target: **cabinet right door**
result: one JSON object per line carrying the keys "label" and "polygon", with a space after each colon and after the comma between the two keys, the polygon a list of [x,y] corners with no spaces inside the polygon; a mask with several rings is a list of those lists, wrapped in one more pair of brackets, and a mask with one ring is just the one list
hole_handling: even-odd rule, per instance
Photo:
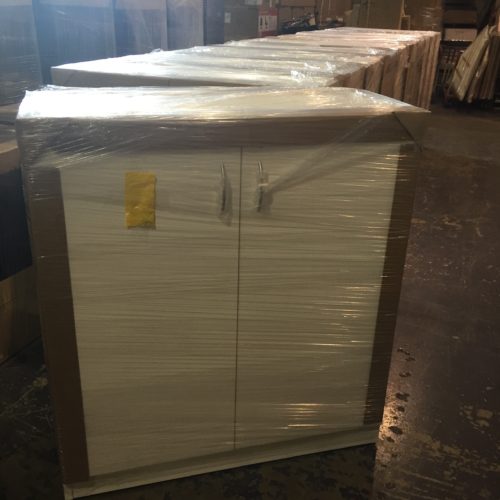
{"label": "cabinet right door", "polygon": [[399,144],[362,143],[315,148],[307,147],[281,147],[249,148],[243,151],[240,240],[240,263],[236,419],[236,447],[245,447],[355,428],[363,425],[363,421],[382,275],[398,162]]}

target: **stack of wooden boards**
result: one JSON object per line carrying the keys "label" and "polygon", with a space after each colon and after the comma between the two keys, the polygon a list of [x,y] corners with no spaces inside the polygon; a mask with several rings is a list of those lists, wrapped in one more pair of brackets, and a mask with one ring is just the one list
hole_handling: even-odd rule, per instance
{"label": "stack of wooden boards", "polygon": [[114,86],[188,86],[211,85],[235,86],[347,87],[368,90],[424,108],[429,108],[432,93],[440,38],[439,33],[355,28],[335,29],[247,40],[217,45],[166,52],[156,52],[140,55],[70,64],[53,68],[52,75],[55,84],[65,86],[93,87]]}
{"label": "stack of wooden boards", "polygon": [[477,100],[491,100],[494,98],[495,88],[499,73],[500,67],[500,33],[493,27],[487,26],[462,55],[452,75],[449,86],[451,94],[459,100],[471,103]]}

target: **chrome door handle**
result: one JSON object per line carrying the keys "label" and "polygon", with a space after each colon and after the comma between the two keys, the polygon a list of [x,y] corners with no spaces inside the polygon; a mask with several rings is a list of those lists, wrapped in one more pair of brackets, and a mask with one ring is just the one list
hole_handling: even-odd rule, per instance
{"label": "chrome door handle", "polygon": [[268,184],[268,177],[265,172],[261,161],[258,161],[257,189],[256,198],[256,208],[257,212],[262,212],[264,203],[264,199],[266,194],[266,188]]}
{"label": "chrome door handle", "polygon": [[221,166],[220,200],[219,215],[222,216],[226,213],[228,206],[228,193],[227,195],[228,187],[228,182],[227,178],[226,169],[224,164],[222,161]]}
{"label": "chrome door handle", "polygon": [[226,168],[224,162],[221,162],[220,169],[220,190],[218,212],[218,217],[223,223],[227,225],[231,225],[232,217],[232,191],[230,179],[226,172]]}

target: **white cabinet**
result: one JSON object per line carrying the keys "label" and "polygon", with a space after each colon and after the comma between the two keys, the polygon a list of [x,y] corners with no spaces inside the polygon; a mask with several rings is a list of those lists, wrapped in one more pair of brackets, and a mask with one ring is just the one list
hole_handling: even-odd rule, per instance
{"label": "white cabinet", "polygon": [[347,89],[282,90],[228,89],[74,89],[30,93],[21,108],[18,122],[39,284],[42,323],[66,481],[73,494],[85,495],[219,469],[375,441],[382,414],[415,180],[415,138],[422,126],[422,111],[374,94]]}
{"label": "white cabinet", "polygon": [[[363,423],[376,318],[398,160],[399,144],[378,146],[360,143],[348,148],[331,145],[319,150],[308,147],[241,148],[114,157],[61,169],[64,204],[88,447],[93,473],[98,474],[196,456],[360,427]],[[124,178],[131,171],[147,171],[156,177],[156,229],[127,228],[124,223]]]}

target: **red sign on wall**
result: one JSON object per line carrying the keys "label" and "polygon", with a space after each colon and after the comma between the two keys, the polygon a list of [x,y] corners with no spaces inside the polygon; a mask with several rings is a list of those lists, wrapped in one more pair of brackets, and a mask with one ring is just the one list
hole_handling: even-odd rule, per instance
{"label": "red sign on wall", "polygon": [[277,31],[278,9],[274,7],[265,7],[261,6],[259,9],[258,32],[261,37],[276,35]]}

